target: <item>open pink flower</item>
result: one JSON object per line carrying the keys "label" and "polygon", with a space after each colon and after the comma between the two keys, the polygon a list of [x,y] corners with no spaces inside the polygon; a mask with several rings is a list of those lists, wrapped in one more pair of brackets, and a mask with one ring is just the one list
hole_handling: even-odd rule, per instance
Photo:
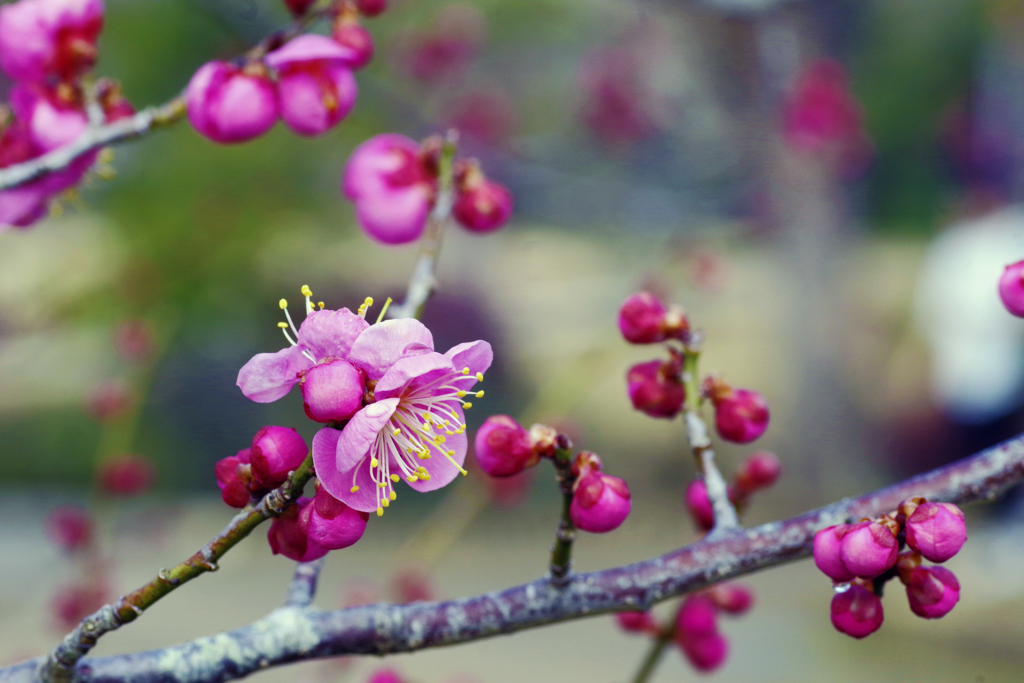
{"label": "open pink flower", "polygon": [[[47,177],[12,188],[0,191],[0,231],[11,227],[20,228],[28,227],[46,215],[51,192],[48,186]],[[15,121],[0,133],[0,168],[27,161],[40,153],[38,149],[32,142],[27,128],[19,121]]]}
{"label": "open pink flower", "polygon": [[305,33],[267,55],[266,64],[278,71],[278,92],[282,120],[296,133],[309,136],[320,135],[337,124],[348,115],[356,101],[357,85],[350,66],[358,57],[356,50],[341,45],[327,37]]}
{"label": "open pink flower", "polygon": [[67,79],[74,78],[92,66],[96,58],[96,42],[103,25],[104,6],[102,0],[22,0],[0,7],[0,65],[11,78],[20,81],[41,81],[52,75]]}
{"label": "open pink flower", "polygon": [[451,482],[462,469],[467,449],[466,425],[463,408],[472,404],[463,400],[489,367],[493,358],[490,344],[480,341],[461,344],[442,354],[433,351],[433,338],[425,326],[411,318],[376,323],[357,337],[347,359],[366,373],[373,390],[373,399],[340,430],[326,427],[315,435],[313,445],[314,464],[319,481],[328,492],[355,510],[382,512],[396,496],[394,484],[403,479],[420,493],[438,489]]}

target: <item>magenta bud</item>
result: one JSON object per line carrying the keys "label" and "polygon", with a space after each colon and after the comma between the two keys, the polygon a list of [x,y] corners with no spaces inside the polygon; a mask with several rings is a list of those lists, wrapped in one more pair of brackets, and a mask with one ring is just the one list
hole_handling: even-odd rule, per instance
{"label": "magenta bud", "polygon": [[998,282],[998,290],[1001,301],[1008,311],[1015,316],[1024,318],[1024,261],[1019,261],[1006,267]]}
{"label": "magenta bud", "polygon": [[836,630],[857,639],[864,638],[877,630],[882,624],[884,616],[881,600],[875,593],[859,584],[850,584],[847,589],[834,595],[831,604],[831,621]]}
{"label": "magenta bud", "polygon": [[110,598],[110,590],[104,583],[81,583],[63,587],[58,590],[52,599],[51,608],[58,629],[62,632],[66,632],[77,626],[82,620],[102,607]]}
{"label": "magenta bud", "polygon": [[752,591],[746,587],[735,583],[723,583],[714,586],[708,590],[707,594],[722,611],[729,614],[738,615],[742,614],[749,610],[753,603],[754,599]]}
{"label": "magenta bud", "polygon": [[122,455],[109,458],[100,465],[98,473],[98,482],[101,489],[109,495],[124,497],[131,497],[147,493],[154,484],[156,473],[153,464],[147,459],[133,455]]}
{"label": "magenta bud", "polygon": [[400,604],[433,600],[437,595],[429,575],[426,571],[415,567],[406,567],[395,574],[392,581],[393,590]]}
{"label": "magenta bud", "polygon": [[313,136],[320,135],[336,125],[349,114],[356,101],[357,87],[350,65],[358,56],[355,50],[341,45],[328,37],[305,33],[265,56],[266,64],[278,71],[278,96],[281,116],[287,126],[300,135]]}
{"label": "magenta bud", "polygon": [[905,522],[906,540],[908,546],[930,561],[938,563],[944,562],[957,554],[965,542],[967,537],[964,513],[956,506],[946,503],[925,502],[917,507]]}
{"label": "magenta bud", "polygon": [[647,344],[661,342],[667,340],[667,335],[663,326],[667,311],[665,307],[658,298],[646,291],[631,295],[620,308],[618,323],[621,332],[626,341],[636,344]]}
{"label": "magenta bud", "polygon": [[0,10],[0,65],[14,81],[44,81],[50,76],[56,76],[65,81],[72,81],[94,65],[97,55],[96,43],[104,22],[104,6],[102,0],[22,0],[4,5]]}
{"label": "magenta bud", "polygon": [[266,426],[258,431],[252,441],[250,459],[254,481],[259,488],[266,489],[277,487],[287,479],[288,474],[302,464],[309,452],[304,440],[295,429],[276,426]]}
{"label": "magenta bud", "polygon": [[344,360],[335,359],[328,362],[316,365],[308,370],[300,380],[305,412],[310,419],[323,423],[349,419],[361,408],[365,387],[364,379],[353,365]]}
{"label": "magenta bud", "polygon": [[539,460],[533,449],[529,431],[524,428],[508,415],[495,415],[487,418],[478,431],[474,440],[476,457],[482,469],[492,477],[508,477],[519,473],[528,467],[535,465]]}
{"label": "magenta bud", "polygon": [[246,478],[242,476],[240,466],[250,464],[251,449],[242,449],[237,455],[224,458],[217,462],[215,466],[215,477],[225,503],[232,507],[239,508],[245,507],[249,502],[251,495]]}
{"label": "magenta bud", "polygon": [[387,7],[387,0],[356,0],[356,6],[360,13],[367,17],[374,17],[383,13]]}
{"label": "magenta bud", "polygon": [[629,514],[631,508],[630,493],[625,480],[597,471],[592,471],[578,479],[570,508],[571,519],[577,528],[593,533],[603,533],[611,531],[620,526]]}
{"label": "magenta bud", "polygon": [[365,683],[405,683],[401,676],[394,669],[378,669],[371,674]]}
{"label": "magenta bud", "polygon": [[705,636],[717,633],[717,622],[718,608],[712,599],[703,593],[696,593],[686,597],[677,615],[676,624],[677,637],[692,637]]}
{"label": "magenta bud", "polygon": [[695,669],[701,672],[710,672],[719,668],[727,659],[729,648],[727,639],[718,632],[711,635],[682,639],[679,644],[686,658]]}
{"label": "magenta bud", "polygon": [[48,537],[62,550],[68,552],[74,552],[88,547],[92,543],[94,529],[92,519],[88,512],[80,507],[70,506],[63,506],[53,510],[48,516],[46,528]]}
{"label": "magenta bud", "polygon": [[713,507],[708,496],[705,483],[699,479],[693,481],[687,488],[685,494],[685,502],[688,510],[697,527],[704,531],[708,531],[714,527],[715,520]]}
{"label": "magenta bud", "polygon": [[199,68],[190,81],[186,90],[187,112],[189,120],[197,131],[214,142],[223,143],[238,143],[258,137],[272,128],[278,116],[278,101],[276,89],[262,65],[249,66],[244,69],[226,62],[212,61]]}
{"label": "magenta bud", "polygon": [[815,536],[813,546],[813,555],[816,566],[825,574],[835,582],[846,582],[852,580],[855,576],[844,564],[841,557],[841,542],[849,527],[845,525],[836,525],[818,531]]}
{"label": "magenta bud", "polygon": [[615,619],[620,629],[628,633],[654,633],[658,631],[658,626],[651,614],[645,611],[627,611],[615,613]]}
{"label": "magenta bud", "polygon": [[325,555],[330,551],[311,540],[303,530],[299,519],[302,512],[312,503],[312,499],[305,497],[301,497],[278,517],[274,519],[268,531],[268,540],[273,554],[280,554],[298,562],[307,562],[315,560]]}
{"label": "magenta bud", "polygon": [[459,192],[453,208],[453,213],[457,220],[467,229],[473,232],[482,233],[492,232],[503,227],[513,212],[513,201],[510,192],[503,186],[481,177],[478,182],[468,182]]}
{"label": "magenta bud", "polygon": [[727,441],[743,444],[749,443],[760,437],[766,430],[769,420],[769,412],[767,403],[762,395],[755,391],[743,389],[735,389],[723,396],[714,398],[716,428],[721,438]]}
{"label": "magenta bud", "polygon": [[903,578],[911,610],[918,616],[927,619],[935,619],[943,617],[951,611],[960,599],[960,584],[953,573],[942,567],[918,567],[909,571],[907,576]]}
{"label": "magenta bud", "polygon": [[680,377],[677,363],[655,360],[635,365],[627,372],[627,385],[629,396],[634,408],[652,417],[672,419],[679,414],[685,401],[685,388]]}
{"label": "magenta bud", "polygon": [[302,509],[299,515],[300,530],[315,544],[329,550],[343,549],[356,543],[363,535],[368,521],[368,513],[354,510],[332,496],[321,486],[318,486],[313,502]]}
{"label": "magenta bud", "polygon": [[88,408],[91,415],[100,422],[106,422],[116,420],[128,414],[134,403],[134,398],[130,388],[126,383],[120,380],[110,380],[98,385],[90,394],[88,401]]}
{"label": "magenta bud", "polygon": [[860,522],[849,526],[841,540],[840,555],[842,562],[853,575],[865,579],[871,579],[883,573],[895,565],[898,554],[898,542],[890,527],[876,522]]}
{"label": "magenta bud", "polygon": [[781,472],[781,464],[777,456],[770,452],[764,451],[759,451],[750,455],[737,472],[736,479],[736,487],[746,495],[772,486],[778,478]]}
{"label": "magenta bud", "polygon": [[347,21],[343,20],[335,23],[332,29],[331,37],[334,42],[351,52],[351,56],[346,63],[351,70],[358,70],[366,66],[373,58],[375,51],[375,45],[372,35],[366,28],[356,21]]}
{"label": "magenta bud", "polygon": [[291,13],[296,17],[303,16],[311,6],[315,4],[316,0],[284,0],[284,3]]}

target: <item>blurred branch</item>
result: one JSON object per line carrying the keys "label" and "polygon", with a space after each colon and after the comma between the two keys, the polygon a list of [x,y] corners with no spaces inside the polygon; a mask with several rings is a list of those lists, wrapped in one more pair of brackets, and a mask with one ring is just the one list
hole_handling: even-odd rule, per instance
{"label": "blurred branch", "polygon": [[[103,607],[83,620],[42,662],[38,672],[40,680],[47,682],[68,682],[76,678],[75,666],[96,644],[100,637],[134,620],[153,604],[180,586],[204,573],[216,571],[218,560],[266,519],[280,515],[300,493],[313,474],[312,457],[311,453],[299,468],[293,472],[282,486],[268,493],[256,505],[240,511],[219,534],[187,560],[169,570],[163,569],[158,572],[157,577],[140,588]],[[310,601],[315,587],[315,575],[307,590]]]}
{"label": "blurred branch", "polygon": [[[648,609],[652,604],[738,576],[811,555],[814,533],[824,527],[893,511],[906,497],[923,496],[930,500],[959,503],[993,499],[1007,488],[1024,480],[1024,439],[1024,434],[972,457],[869,494],[755,528],[730,530],[658,557],[627,566],[572,576],[563,587],[555,587],[547,578],[496,592],[444,602],[419,602],[402,605],[377,604],[332,611],[284,607],[247,627],[164,649],[132,654],[93,658],[73,672],[76,683],[204,683],[241,678],[260,669],[306,659],[349,654],[387,654],[455,644],[613,611]],[[47,660],[40,658],[0,670],[0,683],[30,683]]]}
{"label": "blurred branch", "polygon": [[318,579],[324,565],[325,557],[310,562],[298,563],[294,575],[289,585],[285,605],[287,606],[305,608],[312,604],[317,588]]}

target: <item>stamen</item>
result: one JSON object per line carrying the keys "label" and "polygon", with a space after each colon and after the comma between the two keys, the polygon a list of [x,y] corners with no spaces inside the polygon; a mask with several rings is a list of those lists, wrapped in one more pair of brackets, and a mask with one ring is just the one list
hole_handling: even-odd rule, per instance
{"label": "stamen", "polygon": [[358,308],[357,314],[361,317],[365,319],[366,313],[368,308],[373,305],[373,301],[372,297],[366,297],[362,305]]}
{"label": "stamen", "polygon": [[463,375],[468,375],[470,371],[468,367],[464,367],[462,371],[461,371]]}
{"label": "stamen", "polygon": [[318,305],[319,309],[322,310],[325,308],[325,305],[323,301],[319,301],[317,305]]}
{"label": "stamen", "polygon": [[388,297],[377,319],[376,323],[380,323],[383,319],[388,308],[392,302],[392,298]]}
{"label": "stamen", "polygon": [[462,404],[463,409],[467,410],[471,408],[473,404],[470,402],[466,402]]}
{"label": "stamen", "polygon": [[305,298],[306,310],[307,315],[315,310],[311,301],[312,293],[308,285],[302,285],[301,292]]}
{"label": "stamen", "polygon": [[396,474],[391,474],[390,477],[391,481],[396,482],[400,481],[400,477]]}
{"label": "stamen", "polygon": [[477,372],[476,375],[475,375],[478,381],[483,381],[484,377],[482,373],[483,372]]}
{"label": "stamen", "polygon": [[394,501],[397,497],[396,491],[392,490],[389,494],[389,496],[390,500]]}
{"label": "stamen", "polygon": [[484,395],[484,391],[482,390],[477,392],[476,391],[475,397],[478,398],[482,398]]}
{"label": "stamen", "polygon": [[358,492],[360,487],[356,485],[356,486],[351,487],[350,491],[351,493],[355,493]]}
{"label": "stamen", "polygon": [[379,506],[378,505],[376,512],[377,516],[379,517],[383,515],[383,508]]}

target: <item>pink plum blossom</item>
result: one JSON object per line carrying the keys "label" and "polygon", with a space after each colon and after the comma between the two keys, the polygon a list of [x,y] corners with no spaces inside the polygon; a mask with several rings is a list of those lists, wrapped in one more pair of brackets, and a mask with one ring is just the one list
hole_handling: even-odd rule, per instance
{"label": "pink plum blossom", "polygon": [[621,332],[626,341],[635,344],[647,344],[661,342],[667,339],[666,329],[663,324],[667,314],[666,306],[654,295],[646,292],[641,292],[632,295],[623,303],[619,311],[618,324]]}
{"label": "pink plum blossom", "polygon": [[966,541],[967,535],[964,514],[957,506],[945,503],[925,502],[917,507],[905,521],[906,541],[908,546],[933,562],[941,563],[956,555]]}
{"label": "pink plum blossom", "polygon": [[67,92],[62,88],[51,88],[38,84],[19,83],[10,92],[11,107],[18,119],[25,123],[32,142],[42,152],[48,152],[73,142],[84,132],[88,125],[88,119],[78,94],[74,92]]}
{"label": "pink plum blossom", "polygon": [[40,82],[53,75],[65,80],[73,79],[92,66],[96,58],[96,42],[103,25],[104,6],[102,0],[21,0],[0,7],[0,66],[13,80],[27,82],[31,81]]}
{"label": "pink plum blossom", "polygon": [[97,477],[100,488],[109,495],[124,497],[131,497],[144,494],[150,490],[155,483],[156,475],[156,469],[151,461],[143,457],[135,455],[119,455],[108,459],[100,465]]}
{"label": "pink plum blossom", "polygon": [[632,366],[627,374],[627,390],[633,407],[651,417],[672,419],[681,412],[686,398],[685,388],[681,378],[679,363],[673,360],[667,362],[653,360]]}
{"label": "pink plum blossom", "polygon": [[627,485],[623,479],[592,470],[584,474],[577,480],[570,508],[571,519],[577,528],[593,533],[605,533],[616,529],[625,521],[631,510],[631,495]]}
{"label": "pink plum blossom", "polygon": [[300,497],[294,505],[290,506],[278,517],[274,519],[268,531],[268,540],[273,554],[280,554],[298,562],[309,562],[320,558],[327,554],[329,550],[317,544],[303,531],[300,521],[300,517],[307,507],[312,503],[312,499],[307,497]]}
{"label": "pink plum blossom", "polygon": [[728,654],[728,641],[718,632],[717,621],[718,608],[707,595],[699,593],[688,596],[681,607],[677,616],[675,638],[686,658],[698,671],[707,672],[717,669],[723,664]]}
{"label": "pink plum blossom", "polygon": [[746,587],[736,583],[720,583],[710,588],[707,593],[719,609],[729,614],[738,615],[745,613],[751,608],[754,598],[752,591]]}
{"label": "pink plum blossom", "polygon": [[960,585],[954,574],[943,567],[917,567],[900,576],[904,583],[911,610],[918,616],[927,619],[941,618],[950,612],[959,601],[960,593]]}
{"label": "pink plum blossom", "polygon": [[[46,215],[51,192],[47,186],[47,177],[12,188],[0,191],[0,230],[12,227],[19,228],[28,227]],[[41,153],[32,141],[27,127],[20,121],[16,121],[4,128],[0,137],[0,168],[30,160]]]}
{"label": "pink plum blossom", "polygon": [[836,525],[818,531],[815,535],[813,546],[813,554],[815,565],[825,574],[835,582],[848,582],[856,576],[844,564],[841,555],[841,548],[842,540],[849,528],[847,525]]}
{"label": "pink plum blossom", "polygon": [[199,133],[218,143],[238,143],[257,137],[268,131],[275,124],[279,111],[277,92],[264,67],[258,63],[251,63],[244,68],[220,61],[211,61],[199,68],[193,76],[186,89],[187,114],[190,122]]}
{"label": "pink plum blossom", "polygon": [[357,87],[350,65],[358,56],[357,52],[323,36],[312,34],[305,34],[294,39],[267,55],[265,63],[278,71],[278,94],[281,118],[295,133],[308,136],[320,135],[337,124],[348,115],[356,101]]}
{"label": "pink plum blossom", "polygon": [[712,505],[708,496],[705,483],[698,479],[690,483],[685,492],[685,504],[696,526],[703,531],[708,531],[713,528],[715,519]]}
{"label": "pink plum blossom", "polygon": [[331,36],[332,40],[342,47],[352,51],[353,56],[348,62],[349,69],[358,70],[364,67],[372,60],[375,50],[374,40],[370,32],[356,20],[349,19],[343,15],[333,24]]}
{"label": "pink plum blossom", "polygon": [[510,218],[513,208],[512,196],[506,188],[485,178],[478,168],[475,173],[470,172],[462,183],[453,207],[454,217],[470,232],[485,233],[500,229]]}
{"label": "pink plum blossom", "polygon": [[737,472],[735,483],[736,490],[742,497],[746,497],[755,492],[772,486],[781,474],[781,463],[775,454],[765,451],[759,451],[750,455]]}
{"label": "pink plum blossom", "polygon": [[271,489],[284,483],[290,472],[298,468],[306,458],[308,451],[305,441],[295,429],[276,426],[266,426],[259,430],[253,438],[249,455],[254,484],[261,489]]}
{"label": "pink plum blossom", "polygon": [[1015,316],[1024,318],[1024,260],[1006,266],[999,280],[998,287],[999,296],[1006,309]]}
{"label": "pink plum blossom", "polygon": [[342,549],[351,546],[361,538],[366,528],[368,517],[367,513],[354,510],[332,496],[322,487],[318,487],[312,503],[301,510],[299,516],[300,528],[314,544],[330,550]]}
{"label": "pink plum blossom", "polygon": [[511,417],[506,415],[489,416],[477,432],[474,443],[476,457],[482,469],[492,477],[508,477],[522,472],[525,468],[535,465],[539,460],[539,456],[534,452],[529,432]]}
{"label": "pink plum blossom", "polygon": [[420,154],[420,146],[414,141],[399,134],[383,134],[374,137],[357,147],[346,165],[342,187],[344,195],[355,204],[357,221],[367,235],[385,244],[404,244],[418,239],[424,230],[436,188],[436,178],[425,166]]}
{"label": "pink plum blossom", "polygon": [[86,548],[91,544],[94,534],[94,527],[92,518],[86,510],[75,506],[63,506],[55,509],[48,515],[46,528],[48,537],[62,550],[69,552],[74,552]]}
{"label": "pink plum blossom", "polygon": [[767,403],[763,396],[756,391],[744,389],[730,389],[723,391],[712,391],[711,397],[715,410],[715,422],[718,433],[724,440],[741,444],[749,443],[757,439],[766,431],[770,416]]}
{"label": "pink plum blossom", "polygon": [[842,537],[840,545],[840,555],[843,565],[855,576],[865,579],[871,579],[883,573],[894,566],[898,556],[899,544],[893,531],[887,526],[876,522],[864,521],[849,526]]}
{"label": "pink plum blossom", "polygon": [[853,583],[846,589],[834,595],[831,604],[831,621],[836,630],[857,639],[863,638],[878,630],[884,620],[884,615],[881,600],[876,594],[858,583]]}
{"label": "pink plum blossom", "polygon": [[387,0],[356,0],[356,6],[361,14],[367,17],[374,17],[383,13],[387,7]]}
{"label": "pink plum blossom", "polygon": [[239,451],[236,455],[221,459],[215,466],[215,477],[224,502],[231,507],[242,508],[248,504],[251,497],[249,485],[251,481],[251,468],[247,476],[242,476],[243,466],[249,466],[250,461],[251,449],[247,448]]}

